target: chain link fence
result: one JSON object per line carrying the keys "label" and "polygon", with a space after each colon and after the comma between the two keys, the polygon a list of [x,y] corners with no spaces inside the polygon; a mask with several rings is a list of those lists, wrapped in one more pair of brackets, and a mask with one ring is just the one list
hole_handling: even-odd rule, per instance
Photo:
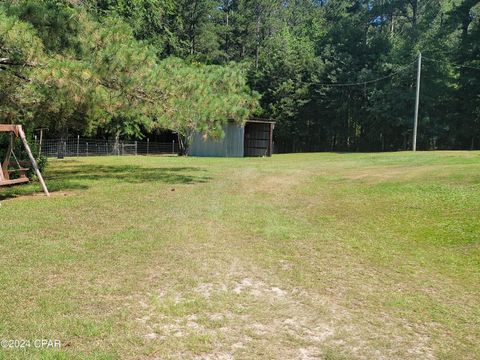
{"label": "chain link fence", "polygon": [[148,140],[136,141],[122,141],[116,142],[112,140],[84,139],[82,138],[73,138],[68,140],[50,139],[43,139],[41,145],[37,138],[36,145],[41,146],[40,150],[41,154],[47,157],[60,157],[101,156],[150,155],[173,154],[178,154],[180,150],[178,142],[174,140],[170,143],[166,142],[153,142]]}

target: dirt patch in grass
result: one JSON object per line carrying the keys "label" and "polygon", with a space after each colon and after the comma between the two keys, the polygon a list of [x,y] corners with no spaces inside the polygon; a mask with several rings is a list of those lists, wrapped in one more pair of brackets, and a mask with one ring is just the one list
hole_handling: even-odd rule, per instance
{"label": "dirt patch in grass", "polygon": [[235,270],[220,276],[216,281],[198,284],[180,292],[163,290],[149,300],[142,300],[142,306],[137,310],[144,315],[137,319],[141,336],[153,346],[162,348],[165,353],[171,344],[190,344],[181,346],[181,353],[188,357],[201,359],[267,358],[304,359],[331,358],[434,358],[428,335],[418,333],[416,329],[410,329],[411,333],[407,336],[399,330],[409,326],[408,322],[383,314],[382,322],[385,331],[378,334],[378,324],[334,302],[331,296],[312,293],[305,289],[280,286],[274,275],[258,271],[248,271],[237,263]]}
{"label": "dirt patch in grass", "polygon": [[291,170],[278,174],[271,174],[258,172],[253,169],[250,169],[246,171],[238,172],[234,178],[236,182],[236,192],[239,191],[246,196],[257,193],[272,194],[287,194],[290,189],[295,187],[305,181],[308,181],[308,173],[301,170]]}

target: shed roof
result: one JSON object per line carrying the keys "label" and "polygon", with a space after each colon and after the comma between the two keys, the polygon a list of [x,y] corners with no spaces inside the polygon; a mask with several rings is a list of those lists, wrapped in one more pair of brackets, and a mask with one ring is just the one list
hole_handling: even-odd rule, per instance
{"label": "shed roof", "polygon": [[[256,117],[252,117],[248,119],[247,118],[246,122],[255,123],[261,123],[274,124],[277,122],[271,119]],[[234,120],[232,119],[228,120],[231,122],[234,122]]]}
{"label": "shed roof", "polygon": [[254,117],[247,119],[247,122],[258,123],[262,123],[275,124],[276,122],[274,120],[270,119]]}

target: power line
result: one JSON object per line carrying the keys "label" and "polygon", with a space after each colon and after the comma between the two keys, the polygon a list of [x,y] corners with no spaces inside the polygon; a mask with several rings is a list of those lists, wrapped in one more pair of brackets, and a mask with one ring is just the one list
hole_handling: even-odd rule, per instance
{"label": "power line", "polygon": [[435,62],[448,64],[448,65],[459,68],[465,68],[472,69],[480,71],[480,68],[478,67],[474,67],[466,65],[457,64],[444,60],[440,60],[423,57],[423,59],[424,59]]}
{"label": "power line", "polygon": [[417,61],[413,59],[413,61],[403,66],[397,70],[388,75],[384,76],[374,79],[360,82],[342,83],[324,83],[316,84],[319,86],[342,87],[345,86],[364,86],[368,84],[375,83],[392,77],[403,71],[408,68]]}

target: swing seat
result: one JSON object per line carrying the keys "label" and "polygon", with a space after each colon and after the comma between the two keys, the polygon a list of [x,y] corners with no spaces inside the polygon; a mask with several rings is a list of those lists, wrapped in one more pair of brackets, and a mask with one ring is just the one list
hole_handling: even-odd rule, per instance
{"label": "swing seat", "polygon": [[30,182],[29,181],[28,177],[20,177],[16,179],[5,180],[1,180],[0,182],[0,186],[7,186],[19,184],[24,183]]}
{"label": "swing seat", "polygon": [[19,176],[22,178],[27,177],[27,170],[28,172],[29,168],[18,168],[16,169],[12,169],[8,170],[8,172],[9,174],[14,173],[19,173]]}

